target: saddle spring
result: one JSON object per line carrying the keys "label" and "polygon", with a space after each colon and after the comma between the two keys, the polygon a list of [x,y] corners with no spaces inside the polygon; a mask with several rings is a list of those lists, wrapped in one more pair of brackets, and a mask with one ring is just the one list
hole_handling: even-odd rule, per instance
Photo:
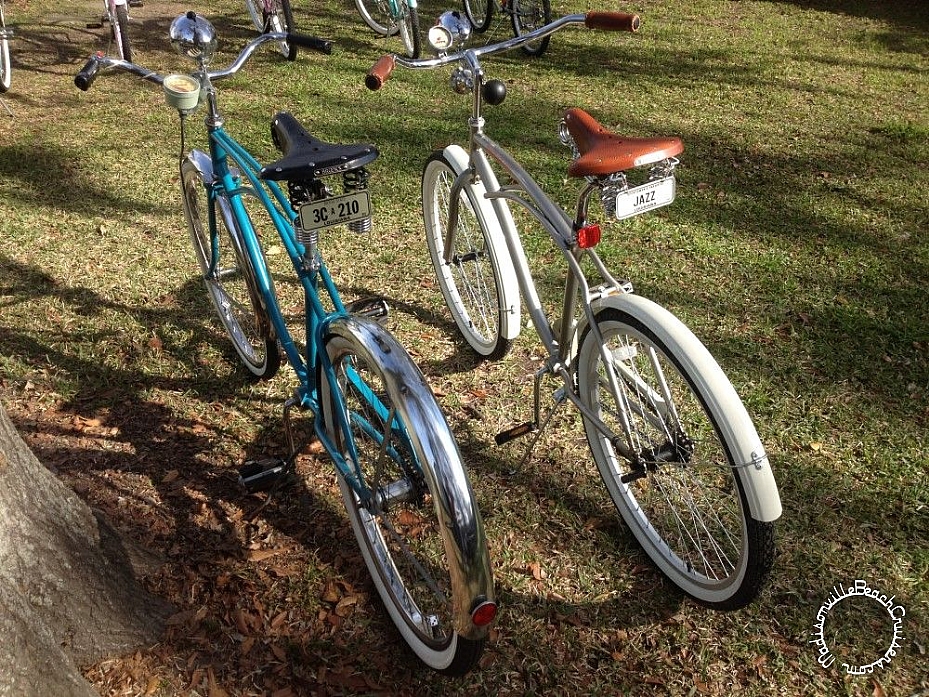
{"label": "saddle spring", "polygon": [[[361,167],[343,173],[343,186],[345,194],[368,188],[369,173],[365,167]],[[348,229],[354,233],[368,233],[372,228],[372,217],[348,223]]]}

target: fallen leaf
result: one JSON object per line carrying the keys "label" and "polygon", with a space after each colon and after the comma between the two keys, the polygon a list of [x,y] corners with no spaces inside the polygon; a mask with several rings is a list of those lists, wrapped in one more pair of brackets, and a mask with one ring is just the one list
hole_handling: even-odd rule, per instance
{"label": "fallen leaf", "polygon": [[533,562],[528,565],[528,569],[535,580],[542,580],[546,578],[547,574],[538,562]]}
{"label": "fallen leaf", "polygon": [[278,548],[274,549],[259,549],[248,551],[248,561],[259,562],[286,551],[284,548]]}

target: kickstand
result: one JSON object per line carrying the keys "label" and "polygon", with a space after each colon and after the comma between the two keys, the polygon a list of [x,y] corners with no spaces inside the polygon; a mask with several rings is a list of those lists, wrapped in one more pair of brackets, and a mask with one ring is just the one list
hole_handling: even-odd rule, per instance
{"label": "kickstand", "polygon": [[[540,425],[535,431],[532,439],[528,445],[526,451],[517,468],[518,469],[524,468],[527,463],[536,444],[557,410],[566,400],[562,388],[555,392],[555,402]],[[515,468],[511,473],[516,471]]]}
{"label": "kickstand", "polygon": [[10,117],[14,117],[14,113],[13,112],[4,99],[0,99],[0,104],[2,104],[4,108]]}

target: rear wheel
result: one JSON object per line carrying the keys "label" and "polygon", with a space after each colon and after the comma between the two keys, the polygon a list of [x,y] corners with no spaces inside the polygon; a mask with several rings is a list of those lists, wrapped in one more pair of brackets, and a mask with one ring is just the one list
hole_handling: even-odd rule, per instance
{"label": "rear wheel", "polygon": [[9,90],[11,83],[11,68],[9,44],[9,40],[5,23],[5,18],[3,12],[3,6],[0,2],[0,93],[4,93]]}
{"label": "rear wheel", "polygon": [[[246,7],[257,31],[262,33],[273,32],[279,32],[286,33],[295,31],[295,25],[290,0],[245,0]],[[282,40],[280,44],[280,51],[287,59],[293,61],[297,55],[297,46]]]}
{"label": "rear wheel", "polygon": [[111,28],[113,36],[113,40],[120,58],[128,62],[132,62],[132,54],[129,36],[129,25],[128,8],[127,4],[116,4],[115,11],[111,17]]}
{"label": "rear wheel", "polygon": [[[514,35],[518,37],[542,27],[551,22],[551,11],[550,0],[508,0],[511,4],[511,19]],[[523,45],[520,49],[529,56],[539,56],[543,54],[549,45],[550,37],[547,36],[538,41]]]}
{"label": "rear wheel", "polygon": [[[206,290],[221,322],[226,330],[241,361],[254,376],[261,379],[271,378],[280,366],[280,356],[268,316],[263,308],[257,288],[255,271],[243,247],[242,238],[227,198],[221,195],[211,201],[201,173],[190,160],[185,160],[181,169],[185,212],[188,222],[190,235]],[[216,218],[217,238],[215,246],[211,243],[210,220],[211,207]]]}
{"label": "rear wheel", "polygon": [[[333,335],[326,340],[326,352],[334,369],[337,392],[321,374],[320,397],[327,430],[352,468],[351,443],[358,455],[354,486],[341,475],[339,481],[348,516],[372,578],[386,609],[406,642],[426,665],[442,673],[461,676],[475,665],[484,648],[484,638],[465,638],[456,629],[456,619],[475,608],[459,607],[464,601],[474,606],[474,586],[489,584],[490,570],[488,554],[473,495],[450,430],[422,376],[397,341],[381,330],[375,336],[376,345],[393,361],[388,367],[375,358],[363,344],[349,336]],[[471,572],[462,568],[462,554],[446,538],[462,519],[477,520],[476,526],[465,527],[469,553],[482,583],[472,584]],[[438,487],[448,488],[448,480],[456,480],[453,499],[439,493]],[[439,512],[451,508],[454,521],[441,516]],[[350,435],[340,428],[340,413]],[[366,502],[358,492],[372,492]]]}
{"label": "rear wheel", "polygon": [[774,498],[767,510],[780,509],[776,488],[756,488],[743,460],[763,456],[763,450],[751,422],[732,386],[702,344],[677,320],[653,303],[638,300],[635,314],[610,306],[597,313],[595,322],[609,363],[605,365],[600,342],[589,326],[581,339],[578,357],[578,389],[581,400],[621,438],[627,421],[632,459],[621,454],[608,437],[586,418],[584,423],[589,445],[604,482],[615,505],[638,542],[665,575],[682,590],[704,604],[719,609],[737,609],[753,601],[763,586],[774,560],[773,523],[753,519],[748,502],[770,496]]}
{"label": "rear wheel", "polygon": [[492,18],[494,5],[494,0],[463,0],[463,8],[467,17],[476,32],[481,33],[485,32],[489,27]]}
{"label": "rear wheel", "polygon": [[390,7],[389,0],[355,0],[356,7],[364,22],[376,33],[381,36],[392,36],[400,31],[400,26],[393,16]]}
{"label": "rear wheel", "polygon": [[421,51],[421,39],[418,12],[415,4],[407,3],[406,0],[398,0],[400,13],[399,30],[405,49],[408,55],[413,58],[419,58]]}

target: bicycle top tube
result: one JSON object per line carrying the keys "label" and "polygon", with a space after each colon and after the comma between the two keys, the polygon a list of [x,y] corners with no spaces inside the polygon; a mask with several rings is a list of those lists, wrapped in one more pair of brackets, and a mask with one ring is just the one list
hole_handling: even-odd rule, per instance
{"label": "bicycle top tube", "polygon": [[463,61],[479,67],[479,57],[505,52],[529,43],[534,42],[571,25],[583,24],[590,29],[634,32],[638,30],[640,21],[638,15],[615,12],[590,11],[584,14],[572,14],[561,17],[544,26],[530,32],[499,42],[479,47],[467,48],[451,53],[441,54],[434,58],[420,59],[413,59],[393,54],[388,54],[379,59],[366,76],[365,83],[370,90],[377,90],[386,82],[395,64],[414,69],[430,69]]}

